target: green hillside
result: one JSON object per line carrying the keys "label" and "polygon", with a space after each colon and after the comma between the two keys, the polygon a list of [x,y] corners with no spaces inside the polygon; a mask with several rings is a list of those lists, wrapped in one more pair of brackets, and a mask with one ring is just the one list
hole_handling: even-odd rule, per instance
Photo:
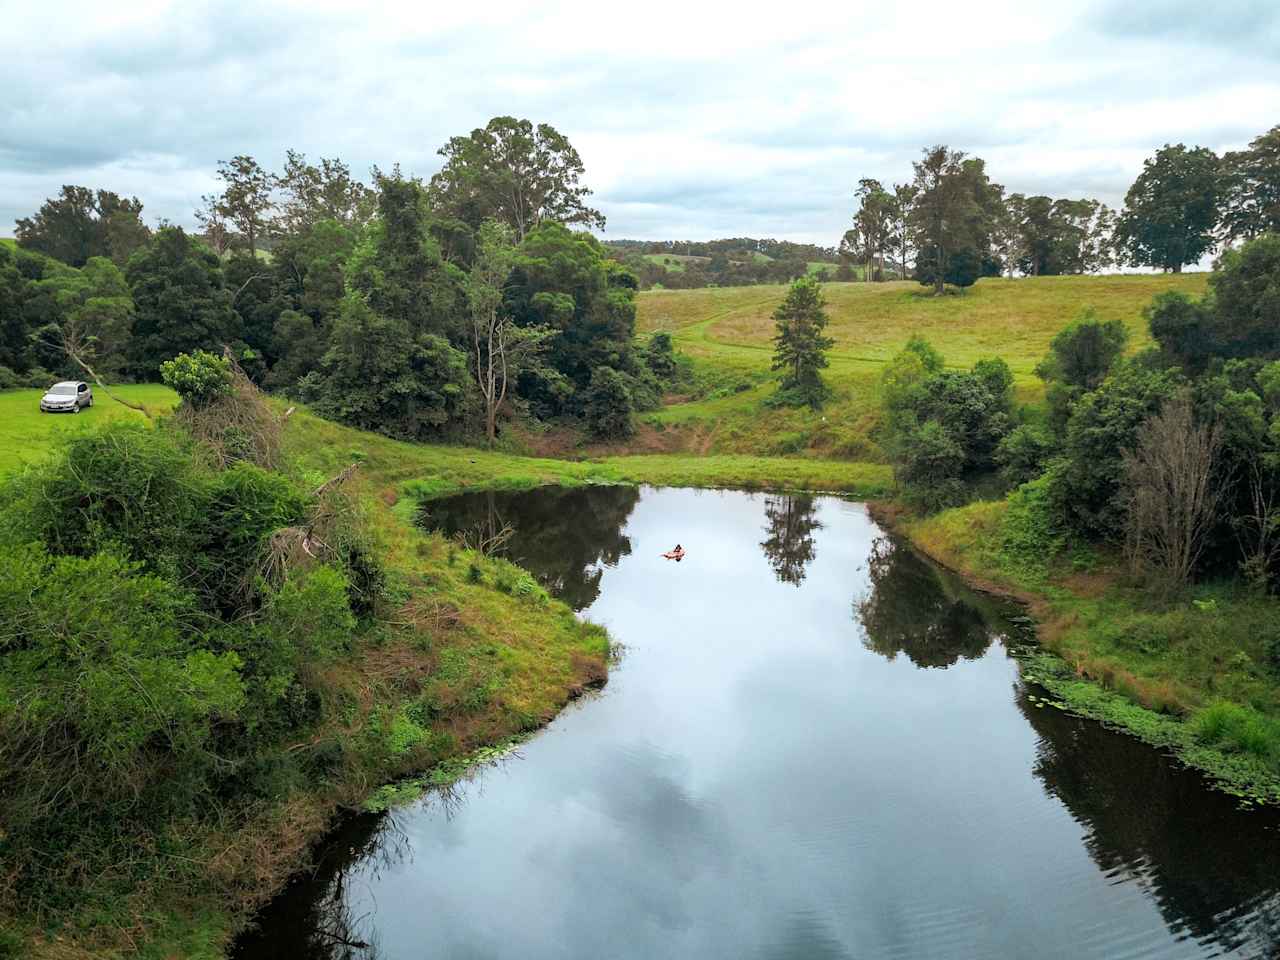
{"label": "green hillside", "polygon": [[784,285],[642,292],[638,300],[638,326],[641,332],[670,331],[678,348],[694,359],[716,386],[705,399],[671,405],[647,418],[651,427],[662,429],[665,447],[741,453],[807,453],[827,456],[878,457],[867,432],[874,421],[880,368],[914,333],[927,337],[953,367],[967,367],[982,356],[1003,356],[1015,373],[1020,401],[1038,401],[1043,389],[1033,370],[1046,353],[1051,338],[1087,307],[1104,319],[1121,319],[1131,331],[1130,350],[1150,342],[1142,311],[1157,293],[1176,289],[1197,296],[1206,289],[1208,273],[1179,274],[983,279],[963,294],[937,298],[914,282],[830,283],[823,286],[830,321],[827,332],[835,341],[827,377],[837,394],[820,419],[802,410],[772,410],[761,403],[773,389],[770,379],[772,314],[787,292]]}

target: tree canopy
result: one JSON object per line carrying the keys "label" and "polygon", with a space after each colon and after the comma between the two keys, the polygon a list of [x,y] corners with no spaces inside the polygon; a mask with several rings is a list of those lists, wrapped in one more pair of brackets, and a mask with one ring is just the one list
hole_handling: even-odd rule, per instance
{"label": "tree canopy", "polygon": [[1179,144],[1165,146],[1145,162],[1143,170],[1126,194],[1125,206],[1117,221],[1116,242],[1132,265],[1153,267],[1180,273],[1183,266],[1197,262],[1216,245],[1215,232],[1219,222],[1220,160],[1211,150],[1201,147],[1189,148]]}
{"label": "tree canopy", "polygon": [[552,126],[501,115],[466,136],[453,137],[438,151],[445,160],[443,168],[431,180],[432,197],[442,213],[464,222],[476,230],[486,218],[509,224],[518,243],[547,220],[604,229],[604,215],[585,204],[592,191],[579,182],[585,170],[581,157],[567,138]]}
{"label": "tree canopy", "polygon": [[151,233],[141,219],[142,203],[136,198],[123,198],[107,189],[94,191],[84,187],[65,185],[57,198],[48,199],[34,215],[17,220],[16,237],[21,245],[75,267],[83,266],[92,256],[108,257],[123,267],[131,254],[147,241]]}

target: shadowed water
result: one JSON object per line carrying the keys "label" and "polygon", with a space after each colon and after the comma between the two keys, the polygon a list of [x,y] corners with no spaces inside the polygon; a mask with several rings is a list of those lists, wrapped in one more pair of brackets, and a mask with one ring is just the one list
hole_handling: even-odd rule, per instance
{"label": "shadowed water", "polygon": [[[836,499],[625,488],[469,496],[429,505],[423,523],[475,536],[513,525],[507,551],[583,614],[606,625],[626,650],[603,694],[572,707],[510,759],[453,790],[386,816],[353,818],[325,845],[315,874],[293,883],[238,946],[238,958],[648,958],[1269,957],[1280,951],[1280,825],[1273,812],[1247,812],[1136,741],[1035,704],[1008,653],[1019,613],[973,595],[879,531],[861,506]],[[681,564],[659,558],[678,541],[689,551]]]}

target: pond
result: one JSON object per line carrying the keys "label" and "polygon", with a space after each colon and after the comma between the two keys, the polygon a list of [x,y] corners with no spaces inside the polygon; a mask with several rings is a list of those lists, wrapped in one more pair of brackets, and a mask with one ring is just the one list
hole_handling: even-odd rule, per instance
{"label": "pond", "polygon": [[[1280,952],[1280,818],[1272,811],[1247,811],[1141,743],[1037,703],[1038,690],[1022,682],[1010,650],[1027,641],[1016,611],[968,591],[876,527],[863,506],[834,498],[606,487],[468,496],[429,504],[423,522],[450,533],[516,530],[504,549],[581,614],[606,625],[625,650],[602,694],[577,702],[509,758],[454,789],[385,815],[350,818],[320,852],[317,871],[292,883],[237,946],[236,958],[491,958],[1270,957]],[[659,557],[678,541],[688,550],[682,563]]]}

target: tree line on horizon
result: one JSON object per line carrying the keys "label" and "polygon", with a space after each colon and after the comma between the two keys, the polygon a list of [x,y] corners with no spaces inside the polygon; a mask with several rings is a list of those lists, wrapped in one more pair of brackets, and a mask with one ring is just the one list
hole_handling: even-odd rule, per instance
{"label": "tree line on horizon", "polygon": [[858,205],[838,250],[842,261],[862,263],[866,280],[913,277],[941,294],[946,284],[964,289],[983,276],[1033,276],[1092,273],[1118,266],[1147,267],[1175,273],[1225,246],[1241,243],[1280,228],[1280,125],[1255,138],[1245,149],[1218,155],[1206,147],[1167,144],[1150,157],[1127,192],[1123,209],[1117,213],[1099,201],[1010,193],[989,178],[984,160],[940,144],[926,149],[913,166],[912,180],[886,188],[878,179],[862,178],[854,194]]}
{"label": "tree line on horizon", "polygon": [[661,241],[611,240],[605,242],[613,257],[619,260],[638,277],[641,288],[692,289],[713,286],[741,286],[771,283],[788,283],[811,273],[810,264],[822,264],[817,271],[823,279],[851,280],[857,277],[851,265],[840,258],[836,248],[769,239],[743,237],[701,241]]}
{"label": "tree line on horizon", "polygon": [[[696,242],[598,241],[586,228],[603,229],[605,217],[590,205],[581,158],[568,140],[551,126],[501,116],[440,148],[443,167],[428,181],[375,167],[365,184],[340,160],[288,151],[279,173],[242,154],[219,164],[220,190],[201,199],[198,235],[162,222],[154,231],[142,221],[142,202],[73,185],[18,222],[17,245],[0,244],[0,387],[45,383],[56,374],[154,381],[163,362],[180,353],[228,348],[255,383],[307,402],[329,417],[401,438],[424,440],[482,435],[493,443],[502,422],[513,417],[580,424],[600,438],[628,436],[634,411],[654,408],[684,370],[662,334],[641,349],[635,341],[635,292],[642,287],[794,281],[825,262],[815,279],[912,277],[939,293],[989,275],[1081,273],[1123,263],[1178,270],[1216,248],[1280,227],[1280,126],[1221,158],[1206,149],[1167,145],[1148,160],[1117,215],[1094,201],[1022,196],[990,181],[982,160],[939,145],[925,150],[908,185],[861,180],[854,225],[836,249],[752,237]],[[682,275],[652,262],[652,254],[687,257]],[[822,392],[805,387],[804,403]]]}

